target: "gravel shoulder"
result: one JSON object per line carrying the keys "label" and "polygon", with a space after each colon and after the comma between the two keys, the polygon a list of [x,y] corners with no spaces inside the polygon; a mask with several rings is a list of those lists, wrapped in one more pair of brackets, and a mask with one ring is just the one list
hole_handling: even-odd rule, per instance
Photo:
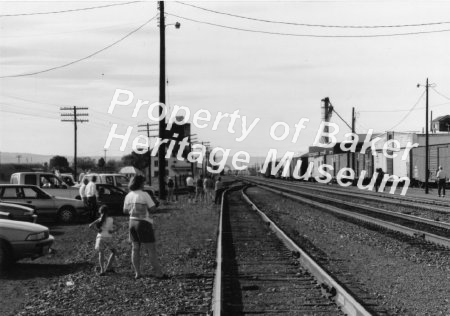
{"label": "gravel shoulder", "polygon": [[409,238],[352,221],[279,196],[259,188],[251,188],[246,191],[253,200],[277,222],[281,223],[282,227],[293,240],[311,243],[320,257],[316,258],[332,272],[342,279],[350,277],[377,307],[387,315],[450,315],[450,304],[448,296],[450,288],[450,255],[449,250],[425,244]]}
{"label": "gravel shoulder", "polygon": [[110,315],[114,314],[133,315],[172,315],[178,313],[193,314],[200,313],[205,314],[210,308],[215,262],[215,252],[219,207],[214,205],[188,204],[184,196],[180,202],[161,206],[154,215],[157,244],[160,260],[164,270],[171,276],[168,280],[153,279],[147,258],[142,259],[144,278],[135,281],[130,256],[132,247],[128,241],[128,218],[124,216],[115,217],[115,224],[120,228],[116,234],[119,255],[115,268],[115,272],[102,277],[96,274],[97,256],[94,251],[95,231],[89,229],[85,223],[64,226],[50,225],[51,234],[55,236],[55,253],[34,261],[28,260],[19,261],[1,280],[0,294],[3,302],[0,306],[0,315]]}

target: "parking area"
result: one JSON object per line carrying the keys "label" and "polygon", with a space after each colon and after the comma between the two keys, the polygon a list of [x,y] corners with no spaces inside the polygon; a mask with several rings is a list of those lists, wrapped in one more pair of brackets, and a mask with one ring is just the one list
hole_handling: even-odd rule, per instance
{"label": "parking area", "polygon": [[[132,305],[139,313],[139,308],[148,309],[150,304],[154,310],[170,314],[195,300],[191,295],[199,296],[197,285],[204,286],[208,283],[209,277],[213,275],[216,228],[218,221],[218,207],[211,205],[195,205],[181,202],[161,206],[155,215],[155,231],[162,265],[171,278],[165,281],[158,281],[149,277],[138,283],[134,279],[130,256],[131,249],[128,240],[128,218],[124,216],[113,217],[119,229],[116,235],[119,254],[115,274],[102,277],[96,273],[97,255],[94,250],[96,232],[88,228],[87,221],[80,221],[73,224],[60,224],[52,222],[42,223],[50,228],[50,233],[56,238],[53,247],[55,251],[34,261],[26,259],[18,262],[14,267],[1,277],[0,295],[6,304],[0,304],[0,315],[42,315],[57,314],[64,308],[67,314],[91,314],[94,309],[103,306],[112,313],[128,310]],[[138,303],[142,296],[127,295],[127,291],[135,293],[140,291],[148,293],[153,299],[145,304]],[[209,292],[200,290],[202,298],[207,306]],[[148,260],[144,259],[144,274],[150,274]],[[192,291],[184,290],[188,287],[195,287]],[[116,304],[105,304],[111,300]],[[122,299],[116,300],[118,294]]]}

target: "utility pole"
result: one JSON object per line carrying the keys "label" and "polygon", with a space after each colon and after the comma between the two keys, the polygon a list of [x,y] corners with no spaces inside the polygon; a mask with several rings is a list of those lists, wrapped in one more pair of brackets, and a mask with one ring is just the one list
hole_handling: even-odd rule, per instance
{"label": "utility pole", "polygon": [[[355,107],[352,107],[352,134],[355,135],[355,119],[356,121],[355,112]],[[353,169],[355,173],[356,171],[355,153],[353,152],[351,153],[352,157],[352,169]]]}
{"label": "utility pole", "polygon": [[[159,9],[160,13],[159,16],[160,38],[160,66],[159,89],[159,97],[160,107],[159,112],[161,118],[164,110],[162,106],[165,106],[165,43],[165,22],[164,1],[159,1]],[[164,200],[166,196],[165,187],[165,154],[166,150],[165,143],[162,143],[159,148],[158,156],[159,164],[159,196],[160,200]],[[164,140],[165,128],[166,128],[165,119],[161,119],[159,122],[159,137]]]}
{"label": "utility pole", "polygon": [[[428,79],[427,77],[425,86],[426,90],[426,113],[425,118],[426,122],[425,131],[425,193],[428,194],[429,192],[429,184],[428,186],[429,178],[429,129],[428,125],[429,123],[429,119],[428,112],[429,114],[428,107],[428,89],[430,85],[429,84]],[[417,83],[417,87],[420,87],[422,85],[418,84]]]}
{"label": "utility pole", "polygon": [[426,172],[425,183],[426,181],[425,188],[425,193],[428,194],[429,192],[428,182],[429,180],[429,137],[428,118],[428,89],[429,85],[428,83],[428,79],[427,77],[426,84],[426,132],[426,156],[425,161],[426,159],[426,164],[425,168]]}
{"label": "utility pole", "polygon": [[88,108],[86,107],[80,107],[74,106],[72,107],[61,107],[60,110],[63,111],[70,111],[73,113],[61,113],[62,118],[63,117],[68,117],[68,119],[61,119],[62,122],[73,122],[74,124],[74,179],[77,179],[77,123],[88,122],[88,120],[86,119],[80,119],[77,117],[87,117],[89,113],[77,113],[77,110],[88,110]]}
{"label": "utility pole", "polygon": [[[150,132],[153,131],[157,131],[154,129],[150,129],[150,127],[158,125],[156,124],[151,124],[147,123],[144,125],[138,125],[138,127],[144,127],[147,129],[143,130],[139,130],[139,132],[147,132],[147,135],[149,142],[151,137]],[[151,169],[151,148],[149,143],[148,152],[148,183],[151,187],[151,176],[152,178]]]}

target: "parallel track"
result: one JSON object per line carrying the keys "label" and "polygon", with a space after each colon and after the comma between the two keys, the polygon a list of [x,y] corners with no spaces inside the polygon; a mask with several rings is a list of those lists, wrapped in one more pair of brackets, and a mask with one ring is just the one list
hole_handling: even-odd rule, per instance
{"label": "parallel track", "polygon": [[275,184],[271,181],[250,179],[246,178],[246,181],[260,185],[271,191],[301,202],[316,206],[326,210],[379,226],[411,236],[420,238],[444,247],[450,247],[450,225],[445,223],[440,223],[417,217],[383,210],[358,204],[346,202],[326,197],[318,197],[317,194],[303,192],[298,186],[294,189],[290,186],[280,183]]}
{"label": "parallel track", "polygon": [[[450,213],[450,200],[440,200],[424,197],[403,196],[398,194],[381,193],[365,190],[357,190],[349,188],[344,188],[337,185],[329,186],[325,186],[317,183],[315,184],[307,182],[294,182],[270,179],[263,179],[274,184],[323,192],[338,194],[342,196],[356,197],[361,199],[374,201],[397,205],[409,206],[411,207],[445,213]],[[252,181],[256,181],[262,179],[255,177],[245,177],[244,179]],[[390,188],[386,186],[385,191],[389,192]]]}

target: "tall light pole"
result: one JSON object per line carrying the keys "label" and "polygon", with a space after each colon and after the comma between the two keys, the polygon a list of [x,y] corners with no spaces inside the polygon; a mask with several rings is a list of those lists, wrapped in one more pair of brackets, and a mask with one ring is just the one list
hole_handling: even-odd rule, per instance
{"label": "tall light pole", "polygon": [[[428,90],[429,86],[428,79],[427,77],[425,86],[426,90],[426,113],[425,117],[426,122],[425,127],[425,193],[428,194],[429,192],[429,188],[428,184],[429,180],[429,139],[428,112]],[[417,88],[418,87],[422,86],[419,84],[417,84]]]}
{"label": "tall light pole", "polygon": [[[160,104],[159,113],[160,117],[162,117],[164,111],[165,103],[165,89],[166,85],[165,66],[165,29],[166,25],[165,22],[164,1],[158,1],[160,14],[159,18],[160,36],[160,66],[159,89],[159,100]],[[158,154],[159,166],[159,173],[158,177],[159,181],[159,197],[162,201],[166,196],[165,183],[165,169],[166,163],[165,158],[166,150],[165,143],[162,143],[159,148]],[[165,119],[161,119],[159,122],[159,137],[163,140],[165,137],[165,130],[166,126]],[[176,28],[180,28],[180,24],[178,22],[174,24]]]}

